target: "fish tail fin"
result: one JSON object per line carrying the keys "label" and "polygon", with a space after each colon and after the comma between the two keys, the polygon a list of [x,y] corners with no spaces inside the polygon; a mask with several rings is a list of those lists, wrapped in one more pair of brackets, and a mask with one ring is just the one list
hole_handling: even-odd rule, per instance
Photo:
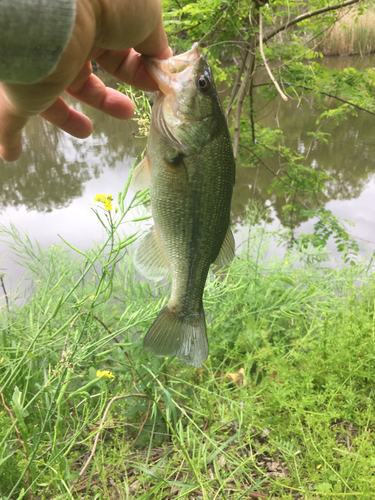
{"label": "fish tail fin", "polygon": [[208,345],[204,312],[202,304],[199,312],[183,316],[173,311],[167,304],[160,312],[156,319],[148,331],[143,342],[143,346],[146,351],[157,356],[166,357],[176,355],[180,360],[189,365],[200,367],[207,358],[208,354]]}

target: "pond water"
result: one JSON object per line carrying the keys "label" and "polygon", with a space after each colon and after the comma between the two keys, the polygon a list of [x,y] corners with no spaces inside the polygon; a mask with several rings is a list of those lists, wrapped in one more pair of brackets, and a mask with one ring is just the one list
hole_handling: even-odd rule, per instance
{"label": "pond water", "polygon": [[[24,152],[17,162],[4,164],[0,159],[0,221],[7,226],[11,220],[21,233],[26,232],[44,248],[61,242],[58,234],[78,248],[84,250],[104,238],[104,231],[89,207],[97,193],[112,193],[115,199],[119,190],[123,189],[132,164],[145,147],[146,140],[135,138],[136,126],[134,122],[121,122],[77,102],[74,107],[81,110],[91,118],[94,124],[94,131],[91,137],[85,140],[75,139],[37,118],[30,120],[24,134]],[[337,216],[355,223],[348,231],[357,237],[364,252],[373,252],[375,248],[375,116],[362,112],[338,126],[327,124],[322,131],[332,133],[328,144],[312,144],[307,132],[316,129],[316,117],[309,107],[298,106],[294,100],[286,103],[279,102],[260,119],[262,123],[271,127],[277,127],[277,120],[286,132],[288,145],[297,146],[301,154],[311,148],[308,159],[309,163],[326,170],[333,178],[321,198],[322,204]],[[251,199],[259,200],[263,205],[270,207],[274,227],[283,223],[281,208],[284,200],[267,191],[274,178],[265,168],[254,169],[242,167],[237,169],[237,177],[232,210],[232,220],[240,224],[245,214],[245,208]],[[24,270],[12,261],[12,252],[6,244],[0,242],[0,256],[6,256],[0,266],[7,273],[4,279],[7,290],[11,289],[22,276]],[[347,66],[364,67],[375,67],[375,56],[364,58],[332,58],[323,60],[323,64],[339,68]],[[310,232],[314,222],[309,220],[299,225],[295,232]]]}

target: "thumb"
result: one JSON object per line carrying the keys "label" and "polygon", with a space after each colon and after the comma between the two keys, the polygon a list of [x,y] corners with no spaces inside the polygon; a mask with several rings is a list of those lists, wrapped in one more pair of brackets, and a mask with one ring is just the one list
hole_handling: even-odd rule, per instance
{"label": "thumb", "polygon": [[7,97],[2,86],[0,84],[0,156],[4,161],[9,162],[17,160],[20,156],[22,151],[21,136],[21,131],[28,121],[27,117],[18,115],[14,107],[10,102]]}

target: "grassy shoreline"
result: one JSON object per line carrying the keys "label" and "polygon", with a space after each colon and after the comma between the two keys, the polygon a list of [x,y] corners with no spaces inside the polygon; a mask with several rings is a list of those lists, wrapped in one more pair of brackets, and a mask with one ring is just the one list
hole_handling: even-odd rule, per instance
{"label": "grassy shoreline", "polygon": [[205,295],[205,307],[209,321],[210,358],[200,370],[183,365],[178,360],[153,358],[142,352],[140,339],[165,302],[170,284],[154,286],[136,279],[130,256],[124,256],[111,280],[111,296],[106,299],[99,265],[96,278],[87,278],[61,306],[61,297],[71,290],[84,263],[57,247],[41,255],[43,269],[30,259],[29,266],[36,289],[25,305],[8,311],[1,309],[0,384],[5,403],[0,404],[0,500],[23,498],[46,499],[178,499],[229,499],[258,498],[303,499],[372,498],[375,490],[375,397],[373,388],[375,380],[375,281],[367,263],[339,270],[328,268],[324,249],[311,248],[290,252],[284,260],[269,257],[268,249],[284,237],[255,219],[249,221],[250,235],[241,252],[222,279],[208,279]]}

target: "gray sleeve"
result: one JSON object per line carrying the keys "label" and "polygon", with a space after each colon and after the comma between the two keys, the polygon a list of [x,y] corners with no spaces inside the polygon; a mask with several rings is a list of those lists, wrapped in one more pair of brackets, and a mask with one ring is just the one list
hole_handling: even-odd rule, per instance
{"label": "gray sleeve", "polygon": [[49,75],[56,67],[61,55],[69,40],[74,26],[76,6],[76,0],[0,0],[0,81],[11,83],[18,83],[29,84],[40,80]]}

